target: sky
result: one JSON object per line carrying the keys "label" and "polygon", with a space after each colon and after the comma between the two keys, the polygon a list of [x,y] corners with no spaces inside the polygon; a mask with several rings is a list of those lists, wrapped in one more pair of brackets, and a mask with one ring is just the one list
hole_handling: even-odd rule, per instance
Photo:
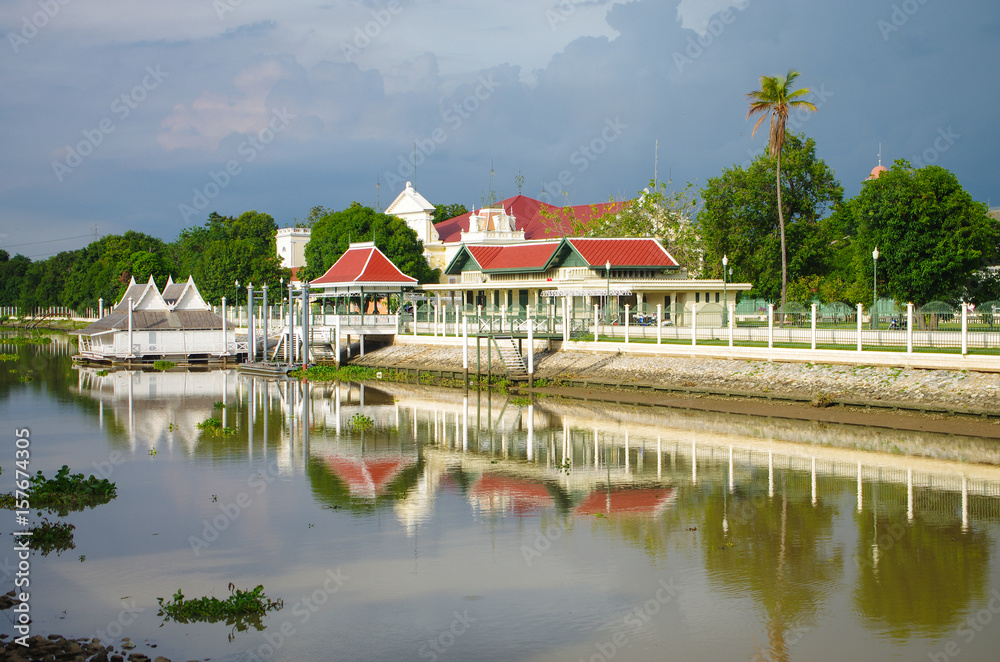
{"label": "sky", "polygon": [[852,197],[882,153],[883,165],[900,158],[950,169],[974,199],[1000,206],[997,105],[1000,98],[1000,7],[990,0],[532,0],[284,0],[4,0],[0,5],[0,145],[0,248],[37,259],[86,245],[97,236],[138,230],[172,242],[182,229],[204,223],[211,211],[234,216],[251,209],[271,214],[280,228],[305,218],[314,205],[341,210],[353,201],[385,208],[410,180],[430,202],[479,208],[493,189],[499,198],[521,193],[556,204],[587,204],[631,197],[656,176],[676,190],[690,182],[697,188],[732,165],[746,164],[766,145],[766,128],[752,138],[745,94],[759,87],[759,76],[801,71],[795,86],[809,88],[818,112],[791,116],[790,127],[815,139],[818,151]]}

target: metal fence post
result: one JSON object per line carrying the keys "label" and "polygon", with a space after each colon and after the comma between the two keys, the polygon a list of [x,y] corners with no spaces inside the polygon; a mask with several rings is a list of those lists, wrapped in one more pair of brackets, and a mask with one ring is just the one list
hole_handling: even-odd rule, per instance
{"label": "metal fence post", "polygon": [[768,347],[769,349],[773,348],[774,344],[774,305],[770,302],[768,305]]}
{"label": "metal fence post", "polygon": [[857,305],[857,351],[860,352],[862,351],[862,324],[863,308],[863,304],[859,303]]}
{"label": "metal fence post", "polygon": [[818,304],[814,302],[811,305],[811,349],[815,351],[817,343],[817,314]]}
{"label": "metal fence post", "polygon": [[736,303],[728,303],[728,343],[731,349],[734,345],[735,310]]}
{"label": "metal fence post", "polygon": [[656,318],[657,332],[657,344],[662,344],[662,304],[657,304],[657,314]]}
{"label": "metal fence post", "polygon": [[629,344],[629,335],[630,327],[629,312],[630,308],[629,304],[625,304],[625,315],[624,336],[624,340],[625,344]]}
{"label": "metal fence post", "polygon": [[692,334],[691,341],[692,346],[696,346],[697,330],[697,304],[692,303],[691,326],[691,330]]}
{"label": "metal fence post", "polygon": [[968,352],[968,309],[969,311],[968,303],[961,301],[961,352],[964,357]]}
{"label": "metal fence post", "polygon": [[913,321],[914,303],[907,303],[907,329],[906,333],[907,341],[907,353],[913,353]]}

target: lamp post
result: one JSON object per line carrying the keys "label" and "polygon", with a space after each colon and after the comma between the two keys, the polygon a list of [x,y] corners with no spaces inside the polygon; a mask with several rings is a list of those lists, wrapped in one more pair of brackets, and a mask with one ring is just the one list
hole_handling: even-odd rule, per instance
{"label": "lamp post", "polygon": [[610,322],[608,311],[610,304],[610,260],[606,260],[606,265],[607,291],[606,299],[605,312],[605,322],[606,324]]}
{"label": "lamp post", "polygon": [[878,247],[876,246],[872,253],[873,261],[873,302],[871,314],[872,319],[871,323],[871,327],[873,330],[878,328],[877,305],[877,262],[879,255]]}
{"label": "lamp post", "polygon": [[728,322],[727,315],[728,317],[728,306],[727,283],[727,276],[726,272],[728,265],[728,258],[725,253],[722,259],[724,288],[724,307],[722,317],[723,326],[726,326]]}
{"label": "lamp post", "polygon": [[237,317],[237,323],[241,322],[240,321],[240,314],[238,300],[239,293],[240,283],[238,279],[235,280],[236,292],[235,301]]}

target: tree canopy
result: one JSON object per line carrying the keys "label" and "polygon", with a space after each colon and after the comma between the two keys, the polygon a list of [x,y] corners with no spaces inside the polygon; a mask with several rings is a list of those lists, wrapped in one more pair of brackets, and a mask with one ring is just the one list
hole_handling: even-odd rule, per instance
{"label": "tree canopy", "polygon": [[[773,175],[776,159],[765,153],[754,159],[748,167],[734,166],[723,171],[721,176],[709,179],[701,192],[703,204],[697,215],[697,230],[704,245],[706,270],[709,275],[722,278],[722,256],[728,256],[737,281],[754,283],[751,295],[773,300],[780,297],[782,289],[780,222],[774,200],[776,182]],[[786,216],[789,280],[830,272],[832,229],[821,219],[843,200],[843,189],[826,163],[817,157],[814,139],[789,133],[784,150],[784,177],[786,190],[783,199]]]}
{"label": "tree canopy", "polygon": [[870,301],[872,293],[873,263],[872,252],[877,246],[880,254],[877,263],[879,293],[900,302],[910,302],[921,305],[933,300],[958,302],[977,281],[977,272],[996,258],[1000,224],[988,214],[987,206],[972,199],[952,173],[934,164],[914,170],[906,160],[897,160],[891,168],[876,179],[865,182],[860,193],[843,206],[834,219],[839,227],[857,232],[851,251],[851,268],[855,280],[868,296],[856,292],[859,300]]}
{"label": "tree canopy", "polygon": [[434,205],[433,222],[434,224],[468,213],[469,210],[462,204],[455,203],[448,205],[440,204]]}
{"label": "tree canopy", "polygon": [[415,232],[401,219],[395,216],[379,213],[354,201],[347,209],[327,214],[314,223],[309,243],[305,246],[306,277],[310,279],[318,278],[348,250],[350,243],[372,241],[401,271],[417,279],[420,283],[437,282],[440,276],[439,270],[432,270],[423,255],[423,242],[419,240]]}

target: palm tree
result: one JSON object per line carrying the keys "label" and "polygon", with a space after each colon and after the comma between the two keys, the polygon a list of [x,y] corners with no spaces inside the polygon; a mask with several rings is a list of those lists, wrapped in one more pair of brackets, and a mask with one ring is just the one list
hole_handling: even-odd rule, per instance
{"label": "palm tree", "polygon": [[776,187],[781,246],[782,279],[781,300],[781,309],[784,310],[786,303],[787,279],[787,260],[784,223],[781,196],[781,152],[786,138],[786,125],[790,108],[802,108],[812,111],[818,110],[814,104],[802,98],[811,92],[808,88],[790,91],[791,85],[800,74],[794,70],[789,70],[785,76],[760,76],[760,89],[751,92],[746,95],[750,102],[747,119],[755,115],[760,115],[752,131],[752,138],[764,118],[770,114],[770,130],[768,142],[768,149],[771,156],[776,158]]}

